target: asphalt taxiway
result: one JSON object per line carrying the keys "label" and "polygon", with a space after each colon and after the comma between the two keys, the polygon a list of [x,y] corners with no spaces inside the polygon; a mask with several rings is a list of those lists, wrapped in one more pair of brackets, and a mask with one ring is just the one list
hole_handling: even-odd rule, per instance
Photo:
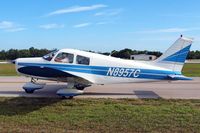
{"label": "asphalt taxiway", "polygon": [[[124,84],[106,85],[94,85],[85,89],[84,94],[76,97],[77,98],[160,98],[171,99],[169,98],[178,99],[200,99],[200,78],[192,78],[195,80],[189,81],[185,81],[163,82],[141,83]],[[18,96],[25,97],[58,97],[55,92],[59,89],[67,87],[67,83],[47,82],[47,84],[43,89],[35,91],[33,94],[29,94],[25,93],[22,87],[25,83],[30,81],[30,78],[23,77],[11,76],[6,77],[2,76],[4,77],[0,77],[0,97],[20,97]],[[44,82],[46,81],[41,81]]]}

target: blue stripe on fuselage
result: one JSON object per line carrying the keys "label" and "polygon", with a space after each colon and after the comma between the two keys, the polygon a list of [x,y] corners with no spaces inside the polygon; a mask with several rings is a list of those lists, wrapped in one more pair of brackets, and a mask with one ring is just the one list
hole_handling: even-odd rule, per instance
{"label": "blue stripe on fuselage", "polygon": [[[49,64],[37,63],[18,63],[18,65],[26,67],[29,66],[47,67],[56,69],[64,71],[78,72],[83,73],[92,74],[96,75],[109,76],[107,73],[110,67],[111,68],[121,68],[123,67],[114,67],[96,66],[90,66],[82,65],[62,64],[53,64],[47,63]],[[139,76],[137,77],[123,77],[125,78],[137,78],[154,79],[159,79],[161,80],[168,79],[168,75],[171,74],[181,75],[180,74],[180,72],[167,71],[163,70],[158,70],[144,69],[140,69],[138,68],[138,70],[140,70]],[[137,68],[123,68],[125,69],[134,69],[136,70]],[[111,75],[114,77],[120,77],[120,76],[115,76]],[[121,76],[122,77],[124,76]]]}

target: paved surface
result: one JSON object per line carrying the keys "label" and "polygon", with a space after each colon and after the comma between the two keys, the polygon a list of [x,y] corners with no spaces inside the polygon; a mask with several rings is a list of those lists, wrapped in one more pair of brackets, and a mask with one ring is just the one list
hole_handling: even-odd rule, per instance
{"label": "paved surface", "polygon": [[191,60],[186,60],[186,63],[194,63],[199,64],[200,63],[200,59],[193,59]]}
{"label": "paved surface", "polygon": [[[79,98],[89,98],[87,97],[96,98],[164,98],[168,99],[171,98],[178,99],[176,98],[185,99],[200,99],[200,78],[194,78],[194,80],[192,81],[177,81],[169,83],[170,82],[164,82],[142,83],[125,84],[109,85],[96,85],[86,88],[84,94],[76,97]],[[29,97],[59,97],[56,95],[56,91],[67,86],[67,84],[63,83],[50,82],[48,81],[46,86],[44,89],[38,90],[33,94],[26,94],[22,88],[25,82],[29,82],[30,80],[29,78],[21,77],[0,77],[0,96],[11,97],[16,97],[20,96]]]}
{"label": "paved surface", "polygon": [[5,62],[0,62],[0,64],[9,64],[11,62],[9,62],[3,61]]}

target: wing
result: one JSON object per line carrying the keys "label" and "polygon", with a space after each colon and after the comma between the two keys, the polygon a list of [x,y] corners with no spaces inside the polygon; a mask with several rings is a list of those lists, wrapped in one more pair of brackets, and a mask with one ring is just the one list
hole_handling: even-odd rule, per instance
{"label": "wing", "polygon": [[[68,76],[69,74],[71,78],[72,77],[71,79],[75,81],[76,82],[83,84],[90,84],[94,83],[93,78],[91,77],[94,77],[90,75],[89,77],[88,74],[76,72],[69,71],[65,71],[66,74],[67,72]],[[69,80],[70,78],[68,78],[68,82]]]}

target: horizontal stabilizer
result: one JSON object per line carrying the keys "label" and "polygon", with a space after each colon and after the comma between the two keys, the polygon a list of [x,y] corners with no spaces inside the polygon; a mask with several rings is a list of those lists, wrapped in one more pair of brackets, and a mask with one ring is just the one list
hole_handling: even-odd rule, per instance
{"label": "horizontal stabilizer", "polygon": [[192,78],[187,77],[183,75],[168,75],[168,77],[172,80],[192,80]]}

